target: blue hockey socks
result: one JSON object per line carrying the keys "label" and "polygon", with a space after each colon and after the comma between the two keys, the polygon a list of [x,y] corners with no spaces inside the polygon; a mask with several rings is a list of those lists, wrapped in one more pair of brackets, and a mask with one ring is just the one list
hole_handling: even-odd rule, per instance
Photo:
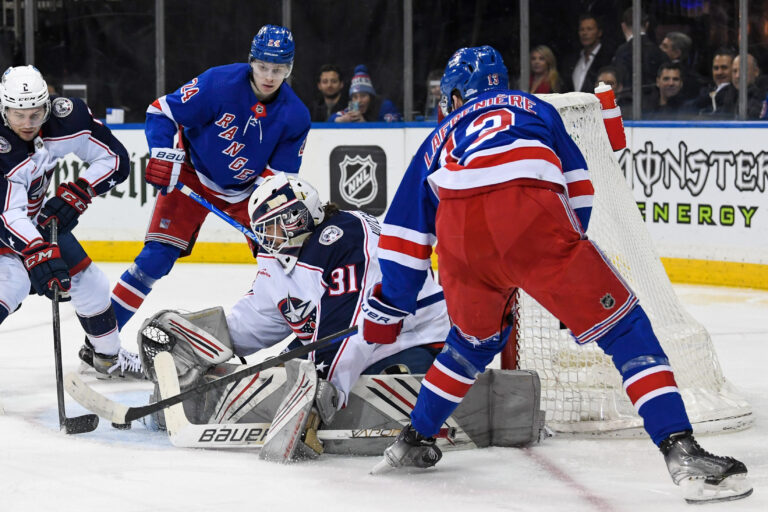
{"label": "blue hockey socks", "polygon": [[112,302],[119,329],[123,327],[132,317],[141,305],[151,290],[155,282],[169,273],[180,254],[181,250],[176,247],[151,241],[146,243],[132,265],[122,275],[112,291]]}
{"label": "blue hockey socks", "polygon": [[509,329],[505,330],[502,336],[497,335],[485,340],[479,340],[463,335],[455,325],[449,333],[443,350],[437,357],[423,380],[416,404],[411,414],[411,421],[414,428],[425,437],[431,437],[437,435],[445,421],[459,405],[477,377],[503,348]]}
{"label": "blue hockey socks", "polygon": [[614,364],[621,374],[624,384],[624,389],[638,413],[643,419],[645,429],[653,441],[657,445],[673,433],[691,429],[683,401],[678,389],[669,361],[653,331],[649,319],[641,307],[637,306],[597,342],[606,354],[612,357]]}

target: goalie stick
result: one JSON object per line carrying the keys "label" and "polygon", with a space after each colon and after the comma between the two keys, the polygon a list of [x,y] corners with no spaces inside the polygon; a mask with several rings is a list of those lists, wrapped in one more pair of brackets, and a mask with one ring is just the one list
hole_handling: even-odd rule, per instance
{"label": "goalie stick", "polygon": [[[53,286],[54,294],[52,301],[52,315],[54,350],[56,381],[57,400],[59,421],[59,428],[69,434],[75,434],[91,432],[97,428],[99,421],[99,417],[94,414],[88,414],[70,418],[66,416],[64,397],[61,346],[59,303],[60,290],[58,284],[54,282]],[[55,217],[51,219],[51,238],[50,242],[55,245],[57,244],[57,220]]]}
{"label": "goalie stick", "polygon": [[90,388],[76,373],[72,372],[67,374],[63,380],[67,391],[78,403],[102,417],[118,424],[125,424],[160,410],[179,404],[188,398],[205,393],[213,389],[223,386],[295,358],[300,357],[321,349],[357,333],[359,327],[353,326],[314,342],[284,353],[255,365],[243,369],[226,376],[194,387],[170,397],[144,406],[130,407],[112,400]]}
{"label": "goalie stick", "polygon": [[254,233],[248,228],[239,223],[225,212],[221,210],[187,186],[181,182],[177,182],[175,188],[201,205],[206,208],[220,218],[237,229],[250,239],[257,244],[260,244]]}

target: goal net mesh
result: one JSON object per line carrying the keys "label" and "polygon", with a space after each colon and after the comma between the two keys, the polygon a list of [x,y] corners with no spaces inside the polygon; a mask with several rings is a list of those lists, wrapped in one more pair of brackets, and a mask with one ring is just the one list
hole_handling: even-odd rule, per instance
{"label": "goal net mesh", "polygon": [[[599,102],[594,95],[581,93],[540,96],[557,107],[569,133],[584,154],[595,189],[595,198],[588,236],[595,241],[635,291],[670,361],[690,418],[697,432],[743,429],[752,423],[751,406],[725,380],[708,331],[684,310],[674,292],[625,178],[610,147],[602,119]],[[579,434],[626,436],[643,435],[642,422],[623,390],[620,374],[595,343],[578,346],[566,329],[560,329],[560,322],[524,292],[519,293],[517,308],[516,350],[517,366],[523,369],[535,369],[542,380],[542,407],[546,412],[547,425],[555,431]]]}

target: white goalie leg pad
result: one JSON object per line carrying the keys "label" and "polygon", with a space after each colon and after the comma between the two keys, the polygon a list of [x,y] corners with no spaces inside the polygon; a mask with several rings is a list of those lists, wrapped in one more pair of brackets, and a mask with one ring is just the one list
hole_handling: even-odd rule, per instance
{"label": "white goalie leg pad", "polygon": [[279,462],[288,462],[300,459],[317,457],[322,451],[321,445],[311,448],[304,443],[304,433],[309,428],[316,432],[320,418],[311,410],[317,393],[318,379],[313,361],[305,360],[293,360],[286,363],[287,383],[293,383],[278,408],[260,453],[261,459]]}
{"label": "white goalie leg pad", "polygon": [[158,325],[174,334],[179,342],[183,342],[190,346],[203,365],[210,366],[227,361],[232,358],[234,354],[226,323],[226,319],[222,307],[217,307],[190,313],[180,314],[173,311],[163,312],[157,319]]}
{"label": "white goalie leg pad", "polygon": [[[228,385],[217,402],[212,414],[207,423],[236,423],[262,403],[269,397],[283,386],[286,381],[286,369],[277,367],[269,369],[250,377],[239,380]],[[238,371],[246,366],[239,366],[233,371]]]}

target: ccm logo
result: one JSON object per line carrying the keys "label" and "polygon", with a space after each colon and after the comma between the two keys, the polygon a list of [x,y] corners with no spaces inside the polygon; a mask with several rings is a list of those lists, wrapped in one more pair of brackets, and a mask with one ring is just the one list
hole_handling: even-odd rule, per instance
{"label": "ccm logo", "polygon": [[82,213],[86,210],[87,206],[78,196],[69,191],[63,191],[61,194],[62,199],[74,208],[80,213]]}
{"label": "ccm logo", "polygon": [[40,251],[28,257],[24,260],[26,268],[30,269],[36,265],[46,260],[53,258],[55,249],[51,248],[45,251]]}

